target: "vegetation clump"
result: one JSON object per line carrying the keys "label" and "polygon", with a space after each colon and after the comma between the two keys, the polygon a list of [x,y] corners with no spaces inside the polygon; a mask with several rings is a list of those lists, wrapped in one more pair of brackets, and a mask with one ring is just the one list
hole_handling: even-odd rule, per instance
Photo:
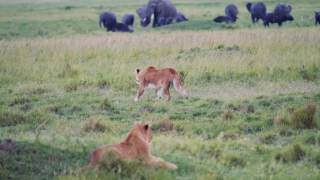
{"label": "vegetation clump", "polygon": [[172,131],[174,129],[174,125],[172,121],[170,119],[166,118],[165,119],[161,119],[161,120],[156,122],[152,124],[152,130],[154,131],[165,132]]}
{"label": "vegetation clump", "polygon": [[224,164],[228,166],[235,167],[244,167],[246,164],[246,162],[241,156],[233,154],[225,154],[223,155],[222,155],[221,159]]}
{"label": "vegetation clump", "polygon": [[113,110],[114,108],[110,102],[108,98],[105,98],[102,102],[100,106],[102,110]]}
{"label": "vegetation clump", "polygon": [[287,163],[292,162],[296,162],[301,160],[305,158],[306,153],[299,144],[294,144],[296,145],[291,146],[282,152],[276,154],[275,156],[275,160],[279,162]]}
{"label": "vegetation clump", "polygon": [[17,111],[1,111],[0,114],[0,125],[1,127],[8,126],[14,126],[16,125],[25,123],[27,121],[27,117],[23,114]]}
{"label": "vegetation clump", "polygon": [[232,120],[234,116],[233,115],[232,111],[230,110],[225,110],[222,114],[222,119],[227,121],[228,120]]}
{"label": "vegetation clump", "polygon": [[299,109],[293,112],[293,113],[291,117],[291,121],[292,125],[294,128],[303,129],[303,128],[308,129],[314,128],[317,126],[315,121],[316,105],[312,103],[308,103],[310,104],[305,105],[305,107]]}
{"label": "vegetation clump", "polygon": [[85,125],[84,123],[83,130],[86,132],[105,132],[106,128],[106,126],[102,123],[96,120],[96,119],[91,118],[87,120],[86,119]]}

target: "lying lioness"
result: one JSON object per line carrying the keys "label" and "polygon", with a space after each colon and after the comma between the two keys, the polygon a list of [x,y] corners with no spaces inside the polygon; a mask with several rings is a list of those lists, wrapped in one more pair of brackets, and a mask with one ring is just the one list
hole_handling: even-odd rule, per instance
{"label": "lying lioness", "polygon": [[119,160],[142,160],[144,164],[153,167],[159,167],[171,169],[177,169],[176,165],[165,161],[158,157],[152,156],[150,149],[150,145],[152,138],[152,133],[149,124],[145,123],[135,123],[133,127],[130,131],[127,137],[124,141],[119,144],[107,145],[103,145],[99,147],[91,153],[90,160],[90,165],[94,166],[98,166],[102,159],[103,159],[104,155],[112,153],[112,154],[116,155]]}

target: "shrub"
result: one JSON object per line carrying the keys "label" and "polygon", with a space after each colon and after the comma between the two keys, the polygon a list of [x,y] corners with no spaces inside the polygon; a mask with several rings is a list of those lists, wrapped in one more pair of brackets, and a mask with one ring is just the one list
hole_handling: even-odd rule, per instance
{"label": "shrub", "polygon": [[[104,156],[100,163],[99,168],[99,172],[95,171],[97,179],[150,179],[154,180],[171,179],[176,179],[169,172],[168,170],[159,168],[151,168],[144,165],[141,161],[127,160],[120,160],[118,159],[116,154],[112,152],[105,154]],[[88,179],[92,179],[92,175],[91,177],[90,175]]]}
{"label": "shrub", "polygon": [[113,107],[108,99],[109,98],[105,98],[101,104],[100,106],[102,110],[113,110]]}
{"label": "shrub", "polygon": [[100,163],[101,163],[99,167],[101,169],[109,171],[107,172],[112,172],[121,176],[128,177],[130,177],[140,169],[138,168],[142,168],[142,166],[141,162],[135,161],[129,161],[119,160],[114,152],[110,152],[106,154],[105,154],[103,158]]}
{"label": "shrub", "polygon": [[210,174],[212,173],[209,174],[201,175],[196,178],[198,180],[222,180],[223,178],[215,174]]}
{"label": "shrub", "polygon": [[77,91],[79,86],[79,83],[75,82],[71,82],[73,83],[66,84],[64,87],[65,91],[68,92]]}
{"label": "shrub", "polygon": [[275,142],[276,138],[276,135],[274,133],[270,132],[262,134],[259,138],[261,143],[268,144],[272,144],[274,140]]}
{"label": "shrub", "polygon": [[224,154],[221,158],[222,162],[226,165],[233,167],[244,167],[246,164],[245,160],[240,156],[239,155],[231,154]]}
{"label": "shrub", "polygon": [[289,114],[287,111],[282,111],[275,116],[277,117],[274,117],[273,122],[274,125],[281,126],[286,126],[290,125]]}
{"label": "shrub", "polygon": [[231,110],[227,110],[223,112],[222,115],[222,119],[225,120],[229,120],[233,119],[233,114]]}
{"label": "shrub", "polygon": [[292,146],[291,146],[282,152],[278,153],[275,155],[275,159],[276,161],[285,163],[292,162],[296,162],[301,160],[305,157],[306,153],[305,152],[301,147],[301,146],[297,144]]}
{"label": "shrub", "polygon": [[155,131],[165,132],[172,131],[174,127],[174,125],[171,120],[170,120],[166,118],[167,119],[162,119],[159,121],[152,124],[152,130]]}
{"label": "shrub", "polygon": [[293,112],[291,119],[292,126],[295,128],[299,128],[300,129],[305,128],[310,129],[316,127],[315,119],[316,105],[312,103],[308,103],[310,104],[305,105],[305,107],[299,109]]}
{"label": "shrub", "polygon": [[91,118],[91,119],[86,120],[86,121],[83,127],[83,130],[87,132],[104,132],[106,130],[106,126],[100,122],[96,120]]}
{"label": "shrub", "polygon": [[71,66],[69,63],[67,63],[62,70],[63,71],[59,74],[58,75],[59,78],[68,78],[68,77],[72,78],[78,76],[79,72],[75,69],[72,67]]}
{"label": "shrub", "polygon": [[235,132],[229,131],[225,131],[227,132],[222,132],[217,136],[217,140],[223,141],[228,140],[233,140],[237,138],[238,137],[240,136]]}
{"label": "shrub", "polygon": [[11,103],[10,102],[10,106],[21,105],[23,105],[29,103],[31,100],[29,98],[25,97],[15,97]]}
{"label": "shrub", "polygon": [[7,126],[13,126],[24,123],[28,120],[27,119],[24,114],[21,113],[17,111],[3,111],[1,112],[0,113],[0,127]]}
{"label": "shrub", "polygon": [[97,83],[98,88],[102,89],[105,88],[109,88],[110,87],[110,83],[106,80],[101,79],[101,81],[100,79]]}

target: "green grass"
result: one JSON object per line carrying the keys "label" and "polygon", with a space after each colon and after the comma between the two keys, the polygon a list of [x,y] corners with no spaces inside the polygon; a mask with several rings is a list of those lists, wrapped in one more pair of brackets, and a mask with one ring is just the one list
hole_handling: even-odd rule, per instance
{"label": "green grass", "polygon": [[[140,27],[136,18],[135,33],[107,33],[98,27],[97,20],[99,12],[107,10],[114,11],[119,17],[127,12],[133,12],[147,0],[132,1],[126,0],[116,1],[32,0],[0,1],[0,141],[11,137],[17,146],[9,152],[0,150],[0,179],[222,179],[320,179],[320,132],[320,80],[320,44],[319,27],[313,27],[313,11],[320,8],[318,0],[299,1],[291,0],[295,21],[280,28],[274,26],[268,29],[263,28],[262,24],[252,25],[245,7],[245,1],[238,0],[240,19],[235,25],[220,25],[212,22],[213,17],[224,13],[225,1],[208,1],[174,0],[177,8],[186,14],[191,21],[155,29]],[[117,143],[124,139],[134,121],[152,121],[154,132],[152,146],[152,153],[178,165],[177,171],[147,168],[136,162],[120,162],[121,171],[107,166],[100,170],[86,168],[89,153],[99,145]],[[134,75],[135,67],[143,68],[149,65],[164,67],[174,67],[183,74],[184,84],[190,96],[185,99],[172,90],[172,101],[156,100],[154,90],[147,91],[139,103],[133,101],[136,90]],[[268,8],[274,7],[277,2],[267,1]],[[307,108],[310,103],[313,108]]]}

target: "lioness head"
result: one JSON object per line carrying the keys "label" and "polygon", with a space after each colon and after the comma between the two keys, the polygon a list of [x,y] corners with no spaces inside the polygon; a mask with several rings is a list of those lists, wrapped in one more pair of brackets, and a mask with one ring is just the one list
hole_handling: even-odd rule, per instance
{"label": "lioness head", "polygon": [[136,83],[139,85],[140,83],[139,77],[140,69],[137,68],[135,72]]}
{"label": "lioness head", "polygon": [[136,122],[134,125],[133,130],[130,132],[134,133],[141,134],[144,139],[148,142],[150,143],[152,139],[152,132],[151,127],[149,123]]}

